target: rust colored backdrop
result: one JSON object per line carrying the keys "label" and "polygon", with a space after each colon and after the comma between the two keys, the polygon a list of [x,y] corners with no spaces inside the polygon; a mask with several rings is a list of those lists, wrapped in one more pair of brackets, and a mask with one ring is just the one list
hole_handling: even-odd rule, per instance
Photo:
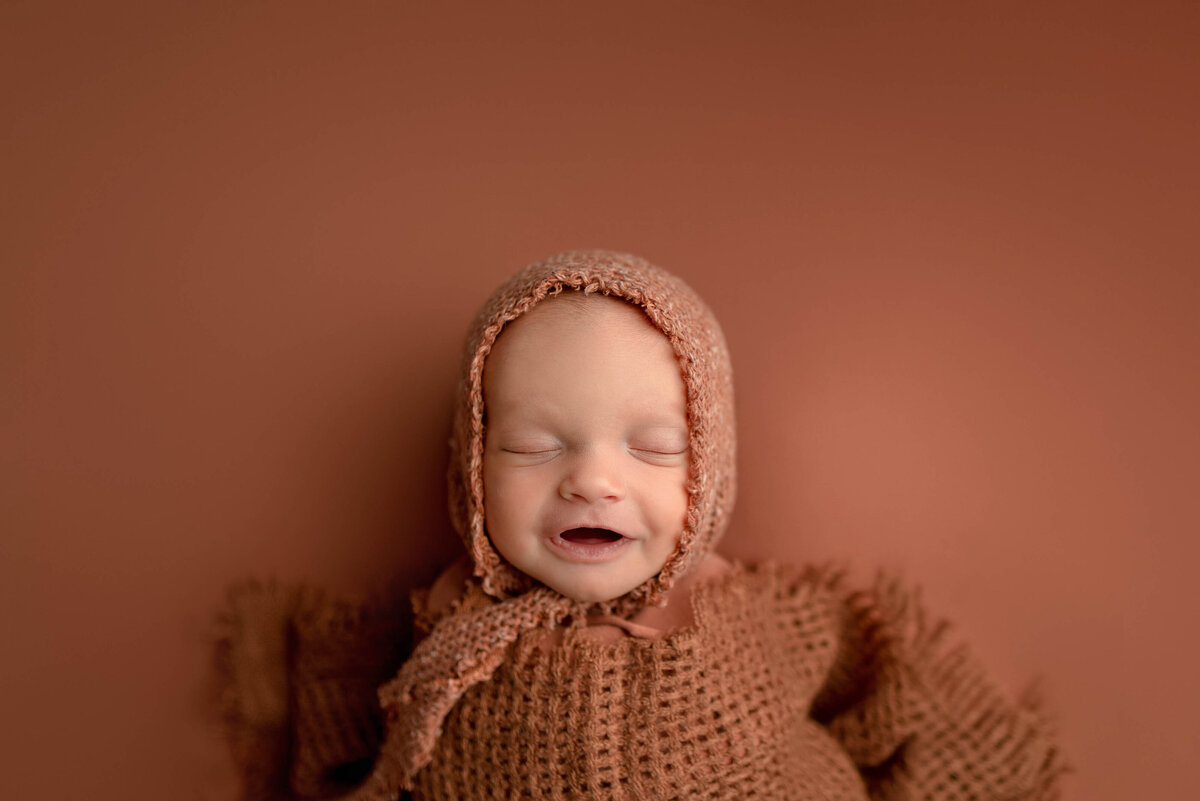
{"label": "rust colored backdrop", "polygon": [[861,579],[882,565],[904,569],[1014,693],[1039,673],[1075,767],[1068,799],[1184,798],[1197,749],[1197,476],[1200,340],[1196,222],[1200,189],[1196,4],[1130,4],[1123,14],[1028,3],[180,4],[9,2],[0,13],[3,112],[0,271],[2,593],[3,797],[230,799],[230,765],[205,713],[206,628],[227,583],[249,575],[305,578],[340,589],[428,581],[457,548],[443,515],[444,444],[454,363],[467,320],[499,278],[529,261],[572,246],[635,251],[685,276],[712,304],[728,332],[738,374],[742,494],[725,550],[736,557],[851,561]]}

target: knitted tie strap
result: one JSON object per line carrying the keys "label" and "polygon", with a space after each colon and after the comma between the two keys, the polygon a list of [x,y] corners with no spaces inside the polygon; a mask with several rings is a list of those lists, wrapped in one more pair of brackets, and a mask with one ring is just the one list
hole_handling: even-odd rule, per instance
{"label": "knitted tie strap", "polygon": [[579,604],[543,586],[506,601],[467,613],[453,614],[441,620],[418,646],[395,679],[379,688],[380,703],[387,710],[388,734],[373,773],[352,797],[354,801],[381,801],[393,799],[399,789],[411,789],[413,776],[430,760],[446,716],[469,687],[489,679],[505,657],[507,650],[523,632],[543,626],[551,627],[582,611]]}

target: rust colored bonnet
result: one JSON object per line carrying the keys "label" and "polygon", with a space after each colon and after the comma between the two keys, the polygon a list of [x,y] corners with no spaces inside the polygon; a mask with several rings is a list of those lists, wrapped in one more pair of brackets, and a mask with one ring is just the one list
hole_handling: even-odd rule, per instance
{"label": "rust colored bonnet", "polygon": [[621,612],[661,601],[662,593],[713,549],[726,527],[735,497],[735,438],[732,373],[728,349],[716,318],[696,293],[682,280],[636,256],[600,250],[563,252],[527,267],[504,282],[484,304],[470,328],[463,352],[450,445],[449,504],[451,518],[474,563],[474,572],[484,591],[496,598],[508,598],[530,590],[536,583],[503,560],[490,542],[485,527],[483,473],[484,431],[483,371],[486,359],[505,326],[547,298],[567,290],[618,298],[639,307],[654,326],[669,340],[679,363],[685,386],[690,456],[687,515],[679,545],[659,574],[608,606]]}

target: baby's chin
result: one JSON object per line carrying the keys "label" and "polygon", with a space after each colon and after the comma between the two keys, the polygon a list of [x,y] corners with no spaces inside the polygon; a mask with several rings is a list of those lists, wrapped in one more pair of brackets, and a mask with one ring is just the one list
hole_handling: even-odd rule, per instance
{"label": "baby's chin", "polygon": [[618,579],[614,577],[579,577],[574,580],[566,580],[558,577],[550,582],[544,581],[550,588],[573,600],[584,603],[602,603],[616,600],[641,586],[648,580],[658,573],[645,577]]}

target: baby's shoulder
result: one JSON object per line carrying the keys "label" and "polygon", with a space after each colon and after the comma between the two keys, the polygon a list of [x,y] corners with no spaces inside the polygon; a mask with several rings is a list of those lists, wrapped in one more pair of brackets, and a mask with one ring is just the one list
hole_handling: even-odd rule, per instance
{"label": "baby's shoulder", "polygon": [[796,565],[771,561],[745,563],[734,561],[730,572],[732,583],[749,589],[758,597],[764,597],[773,602],[772,606],[782,609],[794,609],[816,607],[841,607],[850,594],[844,586],[844,572],[828,566]]}
{"label": "baby's shoulder", "polygon": [[442,571],[429,588],[413,592],[411,599],[416,626],[420,632],[428,633],[439,620],[457,608],[467,593],[467,586],[472,576],[471,561],[464,555],[452,563]]}
{"label": "baby's shoulder", "polygon": [[440,617],[452,609],[455,603],[461,600],[466,592],[466,586],[471,577],[471,564],[469,558],[464,555],[445,568],[430,588],[427,608],[430,613]]}
{"label": "baby's shoulder", "polygon": [[852,612],[840,573],[832,569],[808,566],[802,567],[771,561],[745,563],[735,560],[729,569],[705,584],[696,605],[707,613],[699,615],[721,626],[761,631],[766,638],[806,652],[835,650],[843,637]]}

